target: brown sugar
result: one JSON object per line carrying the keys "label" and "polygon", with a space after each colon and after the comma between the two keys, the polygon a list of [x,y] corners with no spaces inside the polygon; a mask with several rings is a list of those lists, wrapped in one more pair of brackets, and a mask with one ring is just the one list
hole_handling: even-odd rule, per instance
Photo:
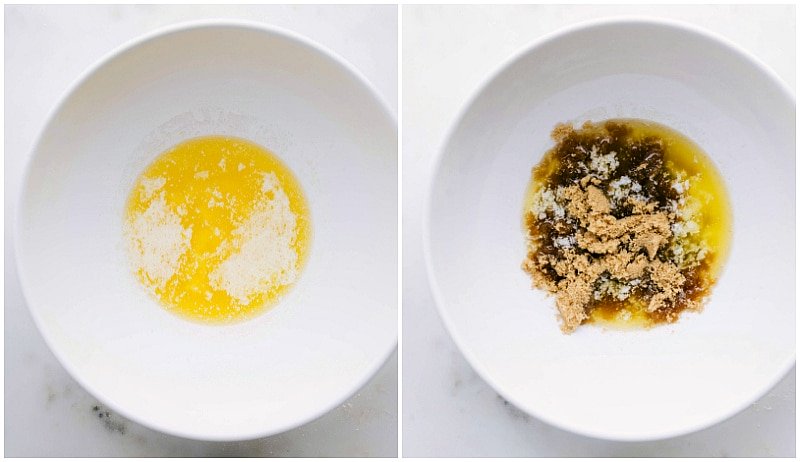
{"label": "brown sugar", "polygon": [[[696,276],[710,250],[701,242],[684,245],[686,230],[698,227],[681,207],[686,201],[686,188],[674,187],[684,179],[666,166],[663,141],[654,137],[632,140],[624,125],[609,121],[602,125],[586,124],[578,131],[567,125],[557,125],[551,136],[558,143],[532,175],[538,186],[525,216],[529,252],[522,266],[532,279],[533,286],[553,293],[561,321],[562,332],[569,333],[588,320],[593,309],[601,304],[640,301],[645,313],[654,320],[674,321],[681,309],[699,309],[699,296],[707,292],[697,288],[709,282]],[[687,260],[685,248],[694,250]]]}
{"label": "brown sugar", "polygon": [[[653,294],[648,311],[655,311],[681,290],[684,280],[675,264],[662,262],[656,258],[657,251],[668,242],[672,235],[667,214],[663,212],[641,213],[618,219],[612,215],[610,202],[602,191],[588,181],[581,181],[585,188],[575,185],[568,187],[564,195],[566,211],[582,225],[576,233],[574,251],[563,252],[562,257],[555,261],[546,260],[545,266],[549,264],[562,279],[556,284],[556,303],[563,321],[562,330],[569,333],[579,326],[588,316],[586,307],[592,298],[597,280],[604,272],[620,280],[640,278],[648,274],[660,291]],[[523,266],[534,276],[534,282],[539,288],[550,289],[554,286],[544,272],[536,271],[540,266],[533,261],[531,253]]]}

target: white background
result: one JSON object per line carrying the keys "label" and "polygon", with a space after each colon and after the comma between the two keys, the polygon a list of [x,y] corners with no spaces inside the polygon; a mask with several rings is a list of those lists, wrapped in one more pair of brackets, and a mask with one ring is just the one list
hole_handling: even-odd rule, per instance
{"label": "white background", "polygon": [[423,199],[435,155],[460,108],[488,75],[514,54],[542,35],[572,23],[605,16],[638,14],[683,20],[717,32],[749,51],[770,66],[793,90],[795,85],[795,7],[699,6],[617,6],[404,6],[402,10],[403,204],[403,456],[721,456],[795,456],[795,369],[770,393],[738,415],[714,427],[686,436],[657,442],[623,443],[603,441],[574,435],[548,425],[517,410],[506,402],[473,372],[447,334],[436,311],[426,278],[421,240]]}
{"label": "white background", "polygon": [[[445,7],[403,7],[403,132],[404,410],[404,456],[468,455],[677,456],[792,456],[795,450],[795,370],[770,393],[738,416],[707,430],[685,437],[651,443],[628,444],[599,441],[568,434],[529,417],[507,405],[468,366],[447,335],[435,311],[425,275],[420,237],[422,199],[432,160],[459,108],[488,74],[537,37],[571,23],[606,15],[645,14],[688,21],[726,36],[761,59],[794,89],[795,83],[795,12],[793,7],[699,6],[695,7],[593,6]],[[20,293],[13,257],[13,219],[23,165],[50,110],[67,87],[87,67],[123,42],[162,26],[185,20],[218,17],[258,20],[289,28],[339,53],[366,75],[396,112],[397,81],[395,7],[235,6],[181,6],[5,7],[5,60],[5,439],[6,455],[139,455],[394,455],[396,439],[396,355],[354,399],[317,421],[277,437],[241,443],[210,443],[190,441],[159,434],[115,416],[81,389],[61,368],[36,331]],[[100,406],[103,418],[91,408]]]}
{"label": "white background", "polygon": [[5,456],[392,456],[397,454],[397,357],[396,353],[379,372],[357,395],[335,410],[310,424],[274,437],[235,443],[212,443],[193,441],[160,434],[117,416],[81,388],[58,363],[36,330],[21,294],[13,254],[14,217],[23,168],[47,116],[67,88],[88,67],[120,45],[140,35],[169,24],[203,18],[238,18],[264,22],[294,31],[335,52],[355,66],[375,86],[393,111],[397,114],[397,6],[377,6],[147,6],[121,5],[113,6],[5,6],[5,394]]}

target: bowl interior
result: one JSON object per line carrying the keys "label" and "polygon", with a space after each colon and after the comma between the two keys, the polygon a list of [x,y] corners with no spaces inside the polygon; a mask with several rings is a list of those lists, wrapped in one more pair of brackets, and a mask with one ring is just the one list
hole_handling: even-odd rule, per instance
{"label": "bowl interior", "polygon": [[[536,46],[505,67],[479,92],[455,127],[443,151],[429,197],[427,248],[433,289],[448,329],[474,368],[508,400],[541,419],[571,431],[604,438],[638,440],[673,436],[715,423],[746,406],[776,383],[793,363],[795,340],[794,279],[795,105],[776,79],[738,51],[702,33],[674,25],[634,21],[599,23],[561,34]],[[646,331],[610,331],[586,325],[570,336],[560,333],[553,299],[530,287],[529,277],[519,268],[526,252],[521,222],[523,198],[531,169],[553,144],[548,135],[555,124],[619,117],[649,119],[677,129],[700,145],[720,169],[732,200],[734,227],[730,257],[703,313],[683,315],[680,322]]]}
{"label": "bowl interior", "polygon": [[[285,34],[248,26],[210,25],[175,30],[141,42],[112,58],[88,75],[62,104],[43,133],[30,165],[20,210],[18,251],[21,277],[29,305],[46,340],[68,370],[93,394],[129,417],[163,431],[203,439],[241,439],[275,433],[311,420],[346,399],[375,372],[396,345],[397,253],[396,122],[368,86],[347,67],[314,46]],[[123,206],[135,179],[150,161],[168,147],[189,138],[207,134],[237,135],[265,146],[280,157],[298,177],[310,205],[314,236],[307,264],[297,284],[275,308],[249,321],[227,326],[205,326],[173,316],[148,297],[131,273],[122,238]]]}

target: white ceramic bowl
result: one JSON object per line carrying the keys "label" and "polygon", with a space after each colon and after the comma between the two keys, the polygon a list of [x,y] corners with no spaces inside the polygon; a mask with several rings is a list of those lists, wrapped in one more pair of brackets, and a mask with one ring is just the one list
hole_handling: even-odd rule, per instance
{"label": "white ceramic bowl", "polygon": [[[396,347],[397,334],[397,140],[395,119],[371,87],[354,69],[329,52],[294,34],[239,21],[184,24],[149,36],[124,47],[85,74],[56,109],[39,140],[29,164],[19,209],[17,236],[20,277],[31,312],[47,343],[67,370],[92,394],[125,416],[163,432],[207,440],[247,439],[277,433],[310,421],[344,401],[372,376]],[[297,175],[310,205],[314,235],[308,262],[297,284],[277,306],[254,319],[229,326],[200,325],[174,316],[148,297],[132,275],[122,239],[123,205],[136,177],[155,156],[181,140],[205,134],[226,134],[247,138],[274,151]]]}
{"label": "white ceramic bowl", "polygon": [[[441,153],[428,196],[425,238],[427,264],[435,299],[450,334],[475,370],[508,401],[541,420],[576,433],[607,439],[644,440],[674,436],[707,427],[738,412],[769,390],[793,366],[795,350],[794,256],[795,106],[793,96],[770,70],[732,44],[703,31],[677,23],[622,18],[585,24],[545,37],[507,63],[478,90],[453,127]],[[673,127],[697,142],[719,167],[731,196],[734,218],[733,241],[729,260],[704,312],[684,315],[678,323],[645,331],[610,331],[586,325],[570,336],[560,333],[553,299],[530,287],[530,278],[519,268],[526,251],[521,221],[523,197],[531,169],[552,144],[548,134],[557,122],[608,119],[614,117],[646,118]]]}

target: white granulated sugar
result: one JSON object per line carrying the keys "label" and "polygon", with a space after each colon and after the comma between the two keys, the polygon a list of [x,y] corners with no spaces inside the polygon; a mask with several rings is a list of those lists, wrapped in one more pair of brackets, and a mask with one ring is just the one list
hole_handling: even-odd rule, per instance
{"label": "white granulated sugar", "polygon": [[675,179],[671,185],[671,188],[681,195],[689,190],[690,185],[690,181],[684,172],[678,172]]}
{"label": "white granulated sugar", "polygon": [[566,212],[564,208],[564,207],[557,203],[556,202],[553,209],[555,217],[561,219],[565,217]]}
{"label": "white granulated sugar", "polygon": [[617,295],[617,299],[621,301],[625,300],[630,296],[631,292],[631,288],[629,285],[625,284],[620,286],[616,295]]}
{"label": "white granulated sugar", "polygon": [[699,223],[701,214],[702,204],[695,198],[687,195],[692,179],[686,179],[680,174],[677,181],[672,186],[681,196],[677,202],[673,201],[670,208],[676,212],[676,222],[671,225],[672,237],[672,243],[670,247],[674,260],[680,269],[692,267],[702,261],[706,256],[709,249],[708,245],[704,240],[698,241],[698,236],[701,231]]}
{"label": "white granulated sugar", "polygon": [[609,291],[609,286],[611,283],[611,281],[607,275],[603,274],[598,278],[596,287],[593,293],[593,297],[596,301],[602,299],[603,295]]}
{"label": "white granulated sugar", "polygon": [[677,221],[671,225],[671,229],[673,233],[676,238],[681,238],[693,234],[699,233],[700,229],[699,225],[695,221],[692,220],[688,221]]}
{"label": "white granulated sugar", "polygon": [[632,184],[632,180],[626,175],[625,175],[609,183],[610,187],[618,189],[626,186],[630,186]]}
{"label": "white granulated sugar", "polygon": [[679,194],[683,193],[689,189],[689,181],[687,180],[682,181],[676,180],[676,181],[672,183],[671,187]]}
{"label": "white granulated sugar", "polygon": [[296,236],[296,218],[291,210],[288,197],[280,187],[277,178],[271,173],[264,176],[263,191],[272,193],[273,199],[262,201],[250,217],[238,228],[233,232],[235,241],[241,244],[238,249],[209,274],[211,286],[217,290],[224,290],[241,304],[247,304],[254,294],[268,291],[273,288],[293,283],[298,274],[297,266],[298,256],[293,246]]}
{"label": "white granulated sugar", "polygon": [[603,178],[607,178],[620,164],[616,158],[616,152],[610,152],[605,155],[598,155],[598,151],[597,146],[593,146],[590,155],[590,169],[598,174]]}
{"label": "white granulated sugar", "polygon": [[604,274],[598,278],[596,288],[593,293],[593,298],[596,300],[601,300],[606,295],[612,296],[618,300],[623,301],[630,297],[634,288],[640,284],[641,280],[636,278],[626,282],[610,278],[608,275]]}
{"label": "white granulated sugar", "polygon": [[565,248],[571,248],[575,246],[577,242],[575,236],[562,236],[560,237],[554,238],[554,245],[558,247]]}
{"label": "white granulated sugar", "polygon": [[242,163],[239,163],[237,169],[238,171],[242,171],[245,167],[246,166]]}
{"label": "white granulated sugar", "polygon": [[540,219],[546,219],[546,211],[552,211],[555,217],[560,219],[565,217],[566,212],[563,206],[556,201],[556,196],[552,190],[548,189],[542,189],[534,196],[534,200],[531,208],[531,212]]}
{"label": "white granulated sugar", "polygon": [[688,222],[695,220],[701,211],[702,205],[698,200],[693,197],[686,197],[685,195],[680,197],[681,200],[678,201],[679,207],[677,211],[677,216],[680,221]]}
{"label": "white granulated sugar", "polygon": [[135,268],[140,268],[149,284],[155,287],[162,287],[177,272],[181,255],[189,248],[192,232],[191,228],[186,229],[181,224],[179,216],[170,210],[162,191],[158,198],[152,201],[145,211],[126,224],[125,231],[128,237],[129,248]]}
{"label": "white granulated sugar", "polygon": [[209,208],[214,207],[221,207],[225,205],[225,203],[221,201],[218,201],[213,198],[211,198],[208,203],[207,205]]}
{"label": "white granulated sugar", "polygon": [[540,219],[545,219],[547,210],[550,209],[555,202],[555,198],[553,192],[548,189],[541,189],[534,196],[531,208],[531,212]]}
{"label": "white granulated sugar", "polygon": [[156,178],[142,178],[141,183],[142,187],[144,191],[144,199],[149,200],[152,196],[166,184],[166,179],[162,177]]}
{"label": "white granulated sugar", "polygon": [[565,199],[566,188],[563,186],[558,186],[555,191],[556,202],[557,206],[559,203],[563,203]]}
{"label": "white granulated sugar", "polygon": [[262,186],[262,191],[266,192],[270,191],[274,191],[278,189],[279,181],[274,173],[269,173],[264,175]]}
{"label": "white granulated sugar", "polygon": [[208,178],[209,174],[209,172],[207,171],[201,171],[194,174],[194,176],[195,179],[204,179]]}
{"label": "white granulated sugar", "polygon": [[668,205],[667,207],[670,212],[676,212],[677,214],[678,208],[678,201],[674,200],[670,200]]}
{"label": "white granulated sugar", "polygon": [[702,241],[698,243],[687,239],[683,239],[674,243],[669,247],[673,255],[673,260],[680,269],[684,269],[695,266],[706,257],[708,250],[708,246],[706,242]]}
{"label": "white granulated sugar", "polygon": [[620,201],[627,197],[630,192],[634,183],[628,176],[623,176],[619,178],[610,182],[609,185],[609,194],[614,201]]}

